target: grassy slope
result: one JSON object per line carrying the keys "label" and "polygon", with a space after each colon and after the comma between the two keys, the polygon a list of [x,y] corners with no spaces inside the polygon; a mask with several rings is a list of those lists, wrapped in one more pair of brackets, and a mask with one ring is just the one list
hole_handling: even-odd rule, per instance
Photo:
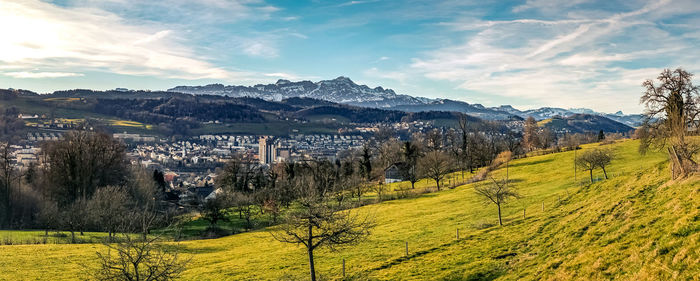
{"label": "grassy slope", "polygon": [[[618,157],[608,171],[622,175],[584,187],[573,185],[573,151],[512,161],[508,173],[525,197],[505,205],[506,227],[482,227],[486,223],[496,223],[496,209],[476,196],[471,185],[414,198],[386,202],[361,208],[375,214],[377,225],[372,236],[366,241],[338,252],[320,251],[317,256],[317,267],[321,275],[330,279],[339,278],[341,258],[346,259],[348,272],[358,279],[416,280],[433,279],[461,280],[498,278],[506,280],[527,279],[608,279],[614,277],[624,279],[663,280],[675,277],[692,280],[700,275],[700,212],[699,181],[697,177],[669,184],[664,155],[658,153],[641,157],[636,152],[637,142],[630,141],[615,145]],[[283,277],[304,278],[307,269],[305,252],[300,248],[274,241],[267,232],[259,231],[211,240],[181,242],[178,247],[194,258],[184,279],[211,280],[276,279]],[[75,279],[82,263],[90,264],[98,245],[46,245],[0,246],[0,279]],[[407,240],[411,256],[404,258],[404,244]],[[460,240],[455,239],[455,230],[460,229]],[[527,219],[521,218],[525,206]],[[502,168],[495,175],[506,174]],[[540,210],[544,201],[545,211]]]}

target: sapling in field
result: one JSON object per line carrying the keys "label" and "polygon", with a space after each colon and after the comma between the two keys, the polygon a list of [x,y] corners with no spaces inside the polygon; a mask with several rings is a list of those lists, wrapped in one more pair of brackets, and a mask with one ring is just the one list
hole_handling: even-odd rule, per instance
{"label": "sapling in field", "polygon": [[272,235],[276,240],[284,243],[301,244],[306,248],[309,262],[310,280],[315,281],[316,279],[314,256],[314,251],[321,247],[333,249],[337,247],[357,242],[368,235],[373,225],[368,216],[359,214],[355,211],[347,209],[351,206],[344,201],[339,203],[333,196],[332,187],[336,182],[319,181],[323,176],[318,175],[330,170],[321,169],[323,163],[307,163],[297,172],[295,178],[295,189],[298,199],[285,214],[283,222]]}
{"label": "sapling in field", "polygon": [[512,187],[509,183],[508,179],[498,180],[492,177],[491,178],[491,184],[485,184],[475,187],[476,193],[482,196],[490,202],[495,204],[498,209],[498,215],[499,225],[503,226],[502,221],[502,217],[501,206],[507,202],[511,198],[519,198],[521,197]]}

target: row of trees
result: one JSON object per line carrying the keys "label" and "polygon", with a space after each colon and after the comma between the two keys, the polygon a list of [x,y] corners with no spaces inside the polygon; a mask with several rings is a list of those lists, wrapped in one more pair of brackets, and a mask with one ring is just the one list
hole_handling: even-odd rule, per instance
{"label": "row of trees", "polygon": [[74,131],[64,135],[63,140],[44,143],[39,162],[22,171],[18,170],[12,163],[10,147],[7,143],[0,145],[0,177],[2,181],[2,228],[35,228],[68,230],[74,242],[76,233],[91,230],[108,232],[110,238],[121,229],[138,229],[145,234],[157,222],[165,222],[169,213],[162,201],[162,191],[151,174],[137,166],[132,166],[127,159],[124,145],[106,134],[83,131]]}

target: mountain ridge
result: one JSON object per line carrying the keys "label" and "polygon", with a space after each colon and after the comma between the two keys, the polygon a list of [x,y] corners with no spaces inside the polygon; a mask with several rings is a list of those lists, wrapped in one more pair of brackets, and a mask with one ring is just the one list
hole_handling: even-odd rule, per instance
{"label": "mountain ridge", "polygon": [[526,110],[520,110],[508,105],[502,105],[495,107],[486,107],[480,104],[472,104],[467,102],[449,99],[435,99],[399,94],[392,89],[379,86],[372,88],[366,85],[358,85],[348,77],[340,76],[334,79],[315,82],[304,80],[295,82],[281,78],[273,84],[258,84],[251,86],[212,84],[201,86],[177,86],[166,90],[170,92],[176,92],[197,95],[218,95],[232,97],[249,97],[277,101],[295,97],[310,98],[355,106],[397,110],[412,112],[435,111],[452,111],[464,113],[488,120],[504,120],[533,117],[537,120],[549,119],[557,116],[565,118],[577,114],[589,114],[605,117],[632,127],[640,126],[643,118],[641,114],[624,115],[620,110],[614,114],[598,112],[588,108],[573,108],[543,107]]}

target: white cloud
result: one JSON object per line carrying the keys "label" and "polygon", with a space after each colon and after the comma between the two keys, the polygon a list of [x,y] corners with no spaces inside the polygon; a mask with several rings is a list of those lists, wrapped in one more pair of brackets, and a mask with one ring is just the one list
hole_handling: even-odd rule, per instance
{"label": "white cloud", "polygon": [[80,73],[60,72],[5,72],[0,74],[11,77],[16,78],[51,78],[72,77],[79,77],[84,75]]}
{"label": "white cloud", "polygon": [[269,42],[261,41],[251,41],[243,43],[242,47],[242,51],[247,55],[256,57],[273,58],[278,57],[278,50],[271,46]]}
{"label": "white cloud", "polygon": [[[26,0],[15,2],[0,1],[0,39],[0,61],[7,68],[17,69],[16,73],[32,75],[25,70],[36,69],[48,70],[44,73],[71,73],[78,69],[82,72],[99,71],[130,75],[148,75],[166,78],[197,79],[245,79],[250,73],[232,71],[216,66],[205,57],[199,55],[190,47],[183,33],[172,29],[172,25],[144,20],[132,20],[96,7],[65,7],[34,0]],[[254,55],[274,56],[276,51],[259,43],[250,45],[244,51]],[[223,9],[233,10],[243,4],[234,1],[208,0],[203,3]],[[102,5],[132,3],[137,1],[124,0],[118,1],[101,2]],[[170,2],[184,3],[188,1],[171,0]]]}
{"label": "white cloud", "polygon": [[[679,34],[665,30],[658,22],[684,14],[697,13],[698,8],[686,2],[673,2],[650,2],[635,10],[609,15],[605,17],[585,17],[586,11],[578,9],[575,16],[556,20],[538,19],[517,19],[509,21],[483,21],[471,19],[462,19],[443,24],[458,32],[465,31],[464,42],[445,46],[428,52],[424,56],[413,59],[412,69],[433,80],[453,81],[458,88],[474,94],[531,101],[527,106],[553,106],[572,107],[589,106],[601,110],[635,112],[641,111],[638,99],[641,90],[640,85],[644,79],[653,78],[665,67],[674,68],[680,64],[697,69],[700,59],[693,41],[684,41],[683,31],[692,34],[698,27],[688,27]],[[529,9],[549,5],[552,9],[557,8],[560,15],[566,15],[569,4],[563,4],[558,1],[528,1]],[[688,6],[684,10],[676,5]],[[526,11],[524,6],[517,11]]]}

